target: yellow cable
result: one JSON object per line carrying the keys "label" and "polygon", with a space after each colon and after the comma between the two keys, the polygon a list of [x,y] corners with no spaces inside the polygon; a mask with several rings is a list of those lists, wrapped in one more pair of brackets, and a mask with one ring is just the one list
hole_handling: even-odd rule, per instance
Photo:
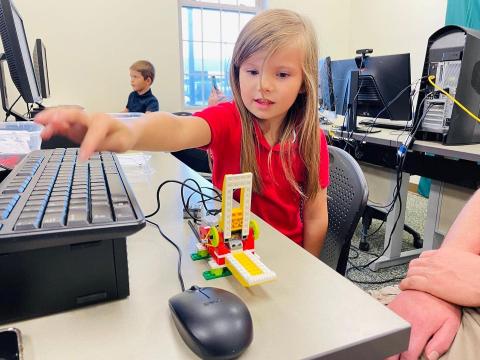
{"label": "yellow cable", "polygon": [[457,105],[470,116],[478,122],[480,123],[480,118],[475,115],[468,109],[462,104],[447,92],[442,88],[436,84],[433,80],[436,77],[433,75],[428,76],[428,80],[432,86],[441,92],[454,102]]}

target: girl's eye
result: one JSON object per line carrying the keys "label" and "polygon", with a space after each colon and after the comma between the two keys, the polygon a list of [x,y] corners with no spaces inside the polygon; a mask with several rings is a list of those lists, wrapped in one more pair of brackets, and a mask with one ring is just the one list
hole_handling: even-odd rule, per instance
{"label": "girl's eye", "polygon": [[277,74],[278,77],[282,78],[286,78],[290,75],[289,74],[285,72],[281,72]]}
{"label": "girl's eye", "polygon": [[247,74],[248,73],[251,75],[258,75],[258,71],[256,70],[247,70]]}

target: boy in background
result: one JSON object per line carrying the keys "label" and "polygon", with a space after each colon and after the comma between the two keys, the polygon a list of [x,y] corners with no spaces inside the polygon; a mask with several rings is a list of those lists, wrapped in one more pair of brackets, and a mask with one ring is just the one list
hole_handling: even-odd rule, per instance
{"label": "boy in background", "polygon": [[129,69],[130,71],[131,85],[134,91],[130,93],[126,107],[123,112],[143,112],[141,113],[155,112],[159,110],[159,106],[157,98],[152,93],[150,89],[155,77],[155,70],[153,65],[148,61],[144,60],[140,60],[132,64]]}

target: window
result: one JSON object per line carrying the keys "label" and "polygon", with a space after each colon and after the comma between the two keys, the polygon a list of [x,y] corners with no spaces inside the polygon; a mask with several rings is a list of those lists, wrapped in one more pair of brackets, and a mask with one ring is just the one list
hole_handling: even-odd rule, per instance
{"label": "window", "polygon": [[207,0],[203,1],[189,0],[178,0],[181,7],[181,47],[183,63],[183,84],[184,106],[188,108],[206,106],[214,76],[219,89],[229,98],[233,97],[229,84],[229,66],[235,42],[241,29],[261,8],[261,0]]}

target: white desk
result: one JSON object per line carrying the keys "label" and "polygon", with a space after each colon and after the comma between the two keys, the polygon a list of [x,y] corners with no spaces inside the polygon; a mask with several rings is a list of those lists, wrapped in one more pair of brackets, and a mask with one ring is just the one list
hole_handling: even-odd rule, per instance
{"label": "white desk", "polygon": [[[154,219],[161,227],[184,251],[183,276],[187,287],[192,285],[220,287],[236,294],[245,301],[253,318],[254,340],[244,355],[244,359],[292,359],[307,358],[338,359],[382,359],[386,356],[407,349],[409,324],[265,223],[259,219],[261,235],[256,247],[264,263],[278,274],[278,279],[274,282],[247,289],[243,287],[232,277],[208,281],[202,278],[202,271],[209,269],[204,261],[193,262],[189,256],[194,250],[194,235],[182,219],[179,185],[169,184],[161,192],[161,211]],[[177,254],[175,249],[161,237],[154,226],[148,226],[127,240],[129,266],[130,296],[126,299],[7,325],[20,328],[24,336],[25,360],[86,359],[192,359],[197,358],[183,342],[174,325],[168,305],[168,299],[181,291],[177,277]],[[132,186],[146,215],[156,207],[155,194],[157,185],[168,179],[183,180],[191,176],[206,184],[204,180],[169,154],[153,154],[151,162],[157,171],[150,177],[138,180]]]}
{"label": "white desk", "polygon": [[[432,180],[432,183],[425,227],[423,248],[401,252],[407,194],[407,190],[410,174],[404,172],[402,179],[401,193],[402,207],[397,200],[391,213],[387,218],[384,243],[386,247],[389,242],[389,237],[395,221],[400,213],[400,217],[392,237],[391,243],[384,255],[370,266],[374,270],[407,262],[416,257],[423,251],[438,248],[443,238],[436,232],[439,221],[438,209],[442,200],[442,190],[445,185],[440,180]],[[409,133],[397,130],[374,128],[378,132],[367,134],[357,133],[349,134],[345,131],[341,131],[337,128],[343,124],[343,117],[337,117],[333,126],[322,126],[325,132],[333,131],[335,137],[343,137],[394,148],[398,148]],[[480,162],[480,144],[453,146],[446,146],[436,142],[416,140],[413,145],[412,151],[422,153],[428,153],[452,159],[460,159],[475,162]],[[382,174],[388,181],[390,188],[385,190],[387,194],[393,194],[396,178],[395,171],[388,169],[382,169]],[[358,121],[365,119],[358,116]],[[386,203],[391,201],[391,196]]]}

